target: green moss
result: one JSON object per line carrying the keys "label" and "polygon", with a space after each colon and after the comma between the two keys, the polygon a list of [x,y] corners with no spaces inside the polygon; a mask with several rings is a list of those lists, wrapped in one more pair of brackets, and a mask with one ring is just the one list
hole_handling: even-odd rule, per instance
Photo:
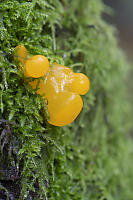
{"label": "green moss", "polygon": [[[35,199],[42,199],[46,198],[50,200],[60,199],[71,200],[89,200],[119,200],[133,200],[132,186],[133,188],[132,155],[132,142],[128,132],[131,124],[130,115],[130,107],[127,95],[127,84],[126,79],[129,67],[122,52],[118,49],[116,39],[114,38],[115,30],[102,20],[101,13],[106,9],[100,0],[90,0],[86,1],[76,0],[65,0],[61,1],[57,0],[2,0],[0,6],[0,67],[2,76],[0,86],[0,117],[10,121],[12,129],[11,136],[17,140],[17,162],[20,172],[20,200],[26,198],[30,191],[35,191]],[[13,55],[14,47],[22,43],[25,45],[30,54],[41,54],[47,56],[52,63],[54,61],[69,66],[76,72],[83,72],[89,77],[91,85],[89,93],[83,98],[84,104],[84,108],[76,121],[69,125],[61,128],[49,126],[46,120],[46,108],[40,96],[36,94],[28,85],[13,59]],[[8,161],[14,160],[14,153]]]}

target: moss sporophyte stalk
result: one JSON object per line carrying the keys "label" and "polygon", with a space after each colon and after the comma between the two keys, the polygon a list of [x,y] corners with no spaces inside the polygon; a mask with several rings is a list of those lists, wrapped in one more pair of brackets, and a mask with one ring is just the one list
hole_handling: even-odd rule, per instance
{"label": "moss sporophyte stalk", "polygon": [[[81,73],[74,73],[71,69],[60,64],[54,63],[49,67],[49,63],[48,59],[44,56],[40,55],[34,55],[28,58],[28,56],[26,48],[22,45],[15,47],[16,53],[14,58],[21,62],[20,63],[19,65],[23,72],[25,77],[27,77],[36,78],[36,79],[30,82],[29,83],[29,84],[32,88],[37,89],[36,93],[41,95],[45,102],[46,102],[49,115],[49,119],[48,122],[53,125],[58,126],[63,126],[68,124],[74,121],[82,109],[83,105],[83,103],[82,98],[79,96],[87,93],[89,89],[89,81],[88,77]],[[42,78],[41,77],[45,78],[45,80],[38,80],[38,78]]]}

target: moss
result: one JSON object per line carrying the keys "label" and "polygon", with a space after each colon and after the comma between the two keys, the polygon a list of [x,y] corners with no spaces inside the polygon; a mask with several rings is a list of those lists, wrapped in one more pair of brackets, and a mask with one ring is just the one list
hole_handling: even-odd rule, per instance
{"label": "moss", "polygon": [[[132,158],[132,142],[129,134],[127,134],[131,126],[130,113],[130,106],[127,95],[127,84],[126,79],[129,67],[123,54],[118,48],[116,40],[114,36],[116,32],[114,28],[105,23],[102,19],[101,15],[106,9],[100,0],[90,0],[86,1],[76,0],[31,0],[2,0],[0,6],[0,68],[1,72],[0,83],[0,118],[6,120],[4,136],[1,141],[2,148],[0,169],[4,161],[3,152],[13,146],[9,156],[8,151],[8,165],[12,167],[16,166],[19,174],[19,180],[15,180],[16,184],[20,184],[20,195],[16,199],[25,199],[31,196],[35,199],[45,199],[53,200],[58,199],[109,200],[132,200],[133,196],[132,189],[133,185]],[[83,98],[84,102],[84,107],[79,117],[71,125],[60,128],[51,126],[47,124],[45,111],[46,107],[40,96],[36,94],[28,85],[13,59],[13,55],[14,47],[21,43],[25,45],[30,54],[41,54],[48,57],[51,63],[54,61],[69,66],[76,72],[83,72],[90,78],[91,86],[89,93]],[[4,129],[2,123],[0,128],[1,134]],[[10,124],[10,131],[6,128]]]}

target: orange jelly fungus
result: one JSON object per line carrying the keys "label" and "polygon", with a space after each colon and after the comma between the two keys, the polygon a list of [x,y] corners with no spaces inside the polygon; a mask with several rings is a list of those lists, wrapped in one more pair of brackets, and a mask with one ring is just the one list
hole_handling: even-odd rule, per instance
{"label": "orange jelly fungus", "polygon": [[[78,115],[81,111],[83,106],[83,102],[82,99],[79,94],[84,94],[88,92],[89,88],[89,80],[84,74],[78,73],[73,73],[73,71],[67,67],[64,66],[59,64],[54,63],[51,67],[50,72],[46,80],[46,83],[44,80],[40,80],[40,82],[38,88],[37,93],[41,95],[44,100],[46,100],[48,109],[49,117],[50,118],[48,122],[53,125],[58,126],[63,126],[68,124],[75,120]],[[34,89],[36,88],[38,81],[39,80],[36,80],[29,83]]]}
{"label": "orange jelly fungus", "polygon": [[26,77],[30,77],[35,78],[44,77],[48,71],[49,69],[49,63],[48,59],[44,56],[40,55],[36,55],[32,56],[28,59],[26,61],[24,65],[24,74]]}
{"label": "orange jelly fungus", "polygon": [[18,45],[20,46],[15,47],[15,53],[16,53],[14,57],[15,59],[16,61],[16,59],[22,63],[23,65],[23,67],[20,65],[21,70],[24,72],[24,76],[26,77],[30,77],[35,78],[44,77],[49,70],[49,63],[48,59],[44,56],[40,55],[36,55],[32,56],[29,58],[27,58],[27,52],[26,48],[22,45]]}
{"label": "orange jelly fungus", "polygon": [[[30,82],[29,83],[34,90],[38,86],[37,94],[41,95],[45,102],[46,102],[49,115],[49,123],[56,126],[63,126],[73,122],[81,111],[83,106],[83,102],[81,97],[79,96],[87,93],[89,89],[89,81],[88,77],[81,73],[75,73],[69,68],[59,64],[55,63],[53,63],[50,69],[50,71],[46,79],[45,80],[41,80],[35,79],[34,81]],[[31,77],[36,78],[41,77],[45,77],[46,74],[49,68],[49,63],[47,59],[43,56],[39,55],[36,55],[31,57],[24,62],[24,75],[27,77]]]}
{"label": "orange jelly fungus", "polygon": [[27,52],[26,48],[22,45],[18,45],[20,46],[15,47],[15,55],[14,57],[16,60],[17,58],[19,62],[20,61],[23,65],[25,63],[27,56]]}

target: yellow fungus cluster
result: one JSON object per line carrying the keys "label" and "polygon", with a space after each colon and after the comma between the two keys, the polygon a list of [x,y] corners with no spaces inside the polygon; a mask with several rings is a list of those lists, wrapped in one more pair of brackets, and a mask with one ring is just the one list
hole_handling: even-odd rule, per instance
{"label": "yellow fungus cluster", "polygon": [[[82,99],[80,95],[83,95],[87,93],[89,89],[89,81],[88,77],[81,73],[74,73],[71,69],[60,64],[54,63],[50,66],[50,71],[49,68],[49,63],[48,59],[44,56],[40,55],[36,55],[32,56],[29,58],[27,58],[27,52],[26,48],[22,45],[20,45],[15,48],[16,52],[15,59],[19,59],[17,60],[24,66],[22,69],[25,77],[30,77],[35,78],[46,77],[47,72],[49,72],[47,77],[45,81],[44,80],[40,80],[38,87],[37,94],[40,94],[44,100],[46,102],[49,115],[49,119],[48,122],[53,125],[58,126],[63,126],[68,124],[75,120],[75,119],[78,115],[82,109],[83,105],[83,103]],[[36,89],[38,82],[37,78],[31,82],[29,82],[32,88]]]}

